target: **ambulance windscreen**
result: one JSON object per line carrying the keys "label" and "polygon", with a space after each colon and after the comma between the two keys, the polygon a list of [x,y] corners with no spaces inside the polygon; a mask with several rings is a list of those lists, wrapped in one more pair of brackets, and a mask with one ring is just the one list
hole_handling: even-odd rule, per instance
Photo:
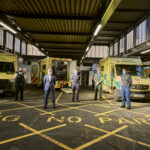
{"label": "ambulance windscreen", "polygon": [[15,73],[14,63],[12,62],[0,62],[0,73]]}
{"label": "ambulance windscreen", "polygon": [[122,73],[122,69],[125,68],[127,70],[127,74],[128,73],[132,76],[138,76],[146,78],[147,76],[144,70],[143,66],[137,65],[116,65],[116,73],[119,77]]}

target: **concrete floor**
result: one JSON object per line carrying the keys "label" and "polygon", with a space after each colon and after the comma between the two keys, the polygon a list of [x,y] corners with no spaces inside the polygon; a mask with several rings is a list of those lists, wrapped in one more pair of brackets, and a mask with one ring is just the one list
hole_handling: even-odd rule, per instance
{"label": "concrete floor", "polygon": [[57,91],[56,93],[57,101],[56,109],[54,110],[51,104],[51,99],[49,102],[48,109],[44,110],[43,107],[43,90],[37,87],[31,87],[25,91],[25,97],[23,102],[15,102],[11,97],[1,96],[0,99],[0,150],[58,150],[65,149],[70,150],[74,149],[78,150],[82,149],[89,150],[150,150],[150,102],[136,101],[132,102],[132,109],[128,110],[125,108],[120,108],[122,102],[115,102],[111,99],[107,98],[111,96],[107,94],[103,94],[103,101],[93,101],[93,91],[86,89],[81,89],[80,94],[80,102],[71,103],[71,94],[68,94]]}

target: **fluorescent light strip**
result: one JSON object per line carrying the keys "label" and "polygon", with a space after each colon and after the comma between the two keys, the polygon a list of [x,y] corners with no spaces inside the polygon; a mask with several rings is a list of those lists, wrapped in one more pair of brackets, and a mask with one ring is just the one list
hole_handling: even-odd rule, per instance
{"label": "fluorescent light strip", "polygon": [[99,24],[96,29],[94,33],[94,36],[96,36],[100,30],[102,26],[102,24]]}
{"label": "fluorescent light strip", "polygon": [[150,49],[142,52],[140,53],[142,54],[150,52]]}
{"label": "fluorescent light strip", "polygon": [[0,22],[0,25],[4,27],[11,32],[15,34],[18,33],[10,27],[5,24],[6,23]]}
{"label": "fluorescent light strip", "polygon": [[89,49],[89,45],[86,49],[87,52]]}

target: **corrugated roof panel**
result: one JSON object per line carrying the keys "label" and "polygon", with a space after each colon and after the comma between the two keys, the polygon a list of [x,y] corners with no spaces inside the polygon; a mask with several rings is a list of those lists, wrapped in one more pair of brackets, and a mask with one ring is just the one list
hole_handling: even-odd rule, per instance
{"label": "corrugated roof panel", "polygon": [[84,44],[61,44],[57,43],[59,44],[47,43],[41,43],[40,46],[42,47],[46,47],[59,48],[78,48],[76,49],[80,48],[78,49],[82,48],[85,48],[86,45]]}
{"label": "corrugated roof panel", "polygon": [[14,12],[19,13],[21,12],[25,14],[27,13],[30,14],[36,13],[39,14],[43,13],[44,14],[51,14],[56,15],[54,14],[61,15],[76,15],[87,16],[85,15],[92,16],[96,16],[101,6],[101,1],[103,0],[0,0],[0,8],[2,11],[9,12]]}
{"label": "corrugated roof panel", "polygon": [[14,18],[15,22],[20,26],[22,30],[35,31],[44,31],[63,32],[72,32],[89,33],[91,31],[92,27],[93,21],[77,20],[66,20],[50,19],[41,19],[21,18]]}
{"label": "corrugated roof panel", "polygon": [[31,36],[34,40],[39,41],[56,41],[61,42],[59,41],[70,42],[87,42],[88,36],[84,36],[72,35],[51,35],[37,34],[31,34]]}

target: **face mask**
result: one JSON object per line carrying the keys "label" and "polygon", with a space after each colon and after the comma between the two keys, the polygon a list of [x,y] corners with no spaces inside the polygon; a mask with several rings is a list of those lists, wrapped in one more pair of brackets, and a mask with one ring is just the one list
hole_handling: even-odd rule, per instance
{"label": "face mask", "polygon": [[19,70],[18,74],[19,73],[20,76],[22,74],[22,70]]}
{"label": "face mask", "polygon": [[48,75],[51,75],[51,72],[48,72]]}
{"label": "face mask", "polygon": [[75,72],[75,75],[77,75],[77,72]]}

